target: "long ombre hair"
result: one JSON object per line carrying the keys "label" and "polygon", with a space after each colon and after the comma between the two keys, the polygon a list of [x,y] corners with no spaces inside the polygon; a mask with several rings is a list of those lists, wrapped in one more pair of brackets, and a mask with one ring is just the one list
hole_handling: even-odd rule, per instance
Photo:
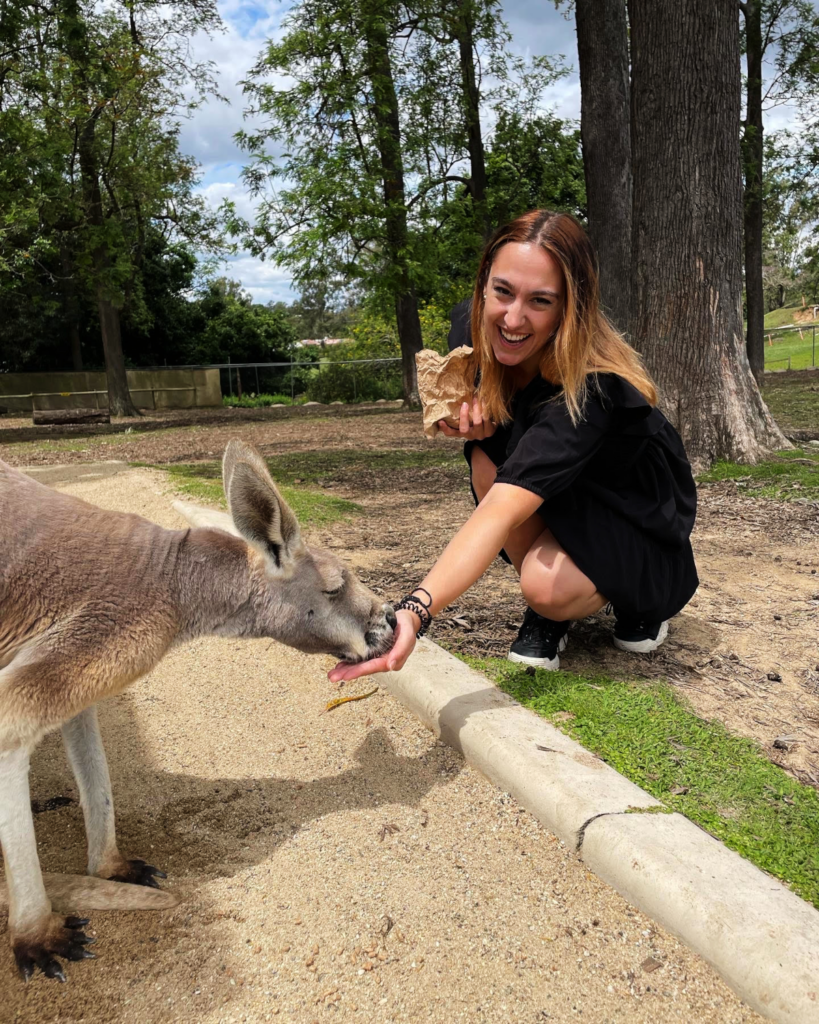
{"label": "long ombre hair", "polygon": [[600,309],[599,286],[596,257],[586,233],[572,216],[545,210],[535,210],[523,215],[497,231],[485,249],[478,272],[472,304],[471,330],[477,366],[480,370],[479,396],[485,416],[499,424],[510,420],[510,404],[514,389],[505,367],[496,360],[484,327],[485,293],[495,256],[501,247],[509,243],[537,244],[554,259],[562,270],[564,282],[564,301],[561,322],[553,337],[542,350],[539,366],[540,376],[560,386],[573,424],[582,419],[590,374],[615,373],[627,380],[654,406],[657,402],[656,388],[636,351],[632,349]]}

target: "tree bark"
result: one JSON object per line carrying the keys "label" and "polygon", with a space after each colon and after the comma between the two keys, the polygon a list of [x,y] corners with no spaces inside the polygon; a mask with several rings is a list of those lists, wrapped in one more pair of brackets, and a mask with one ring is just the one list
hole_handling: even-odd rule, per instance
{"label": "tree bark", "polygon": [[787,447],[787,442],[767,410],[749,366],[742,331],[741,299],[742,199],[740,146],[738,131],[740,94],[739,23],[733,0],[689,0],[684,4],[657,4],[652,0],[630,0],[632,71],[633,263],[632,339],[659,385],[663,410],[680,433],[695,466],[721,459],[753,463],[771,447]]}
{"label": "tree bark", "polygon": [[110,423],[110,416],[108,411],[99,409],[79,409],[47,410],[33,410],[32,415],[33,425],[57,425],[95,423]]}
{"label": "tree bark", "polygon": [[586,186],[589,235],[598,257],[602,301],[607,314],[620,331],[628,330],[630,297],[632,189],[628,28],[625,0],[576,0],[576,24],[581,91],[581,135]]}
{"label": "tree bark", "polygon": [[88,77],[89,61],[87,31],[76,0],[61,0],[62,27],[67,52],[73,65],[72,70],[80,95],[89,97],[89,112],[79,127],[77,147],[80,167],[81,186],[91,244],[96,296],[105,361],[109,396],[109,412],[115,416],[139,416],[128,388],[120,329],[119,310],[110,297],[107,281],[110,271],[110,258],[105,237],[105,219],[95,149],[96,123],[103,108],[91,104]]}
{"label": "tree bark", "polygon": [[493,229],[486,206],[487,175],[485,164],[485,155],[480,122],[480,95],[475,68],[473,0],[459,0],[454,25],[454,34],[459,46],[459,59],[462,87],[462,98],[467,134],[467,143],[470,160],[470,192],[476,213],[476,218],[483,234],[484,241],[488,241]]}
{"label": "tree bark", "polygon": [[83,367],[79,321],[79,307],[76,289],[74,266],[67,245],[64,241],[61,246],[61,256],[63,307],[65,321],[68,329],[73,371],[81,372]]}
{"label": "tree bark", "polygon": [[763,141],[762,78],[763,46],[761,0],[746,0],[742,8],[745,18],[747,61],[746,116],[742,138],[742,150],[744,169],[744,242],[746,308],[747,318],[746,345],[749,363],[757,382],[761,382],[764,371],[764,325],[763,246],[763,206],[762,185],[764,152]]}
{"label": "tree bark", "polygon": [[398,333],[402,356],[402,376],[404,403],[413,406],[419,406],[415,355],[423,346],[417,298],[407,262],[408,228],[398,102],[390,57],[387,29],[387,8],[378,0],[369,0],[363,7],[362,29],[365,39],[367,72],[372,91],[372,117],[376,127],[376,139],[380,158],[385,216],[385,252],[390,265],[389,272],[392,278]]}

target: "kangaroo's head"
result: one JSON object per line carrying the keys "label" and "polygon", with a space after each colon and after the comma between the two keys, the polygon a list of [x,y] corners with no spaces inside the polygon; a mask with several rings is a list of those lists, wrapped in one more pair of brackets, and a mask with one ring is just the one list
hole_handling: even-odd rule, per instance
{"label": "kangaroo's head", "polygon": [[325,549],[308,547],[303,541],[297,519],[275,485],[259,452],[253,446],[234,440],[228,444],[223,461],[223,481],[230,514],[174,503],[193,525],[216,527],[243,538],[250,547],[253,634],[270,636],[306,653],[328,653],[352,664],[378,656],[391,649],[396,621],[392,606],[374,595],[335,554]]}

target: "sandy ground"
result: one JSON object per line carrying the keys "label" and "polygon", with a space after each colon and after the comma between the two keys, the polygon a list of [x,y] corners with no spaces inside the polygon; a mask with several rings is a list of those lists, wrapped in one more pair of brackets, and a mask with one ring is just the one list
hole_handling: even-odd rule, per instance
{"label": "sandy ground", "polygon": [[[173,652],[148,678],[100,708],[117,805],[121,849],[163,867],[182,904],[170,913],[95,913],[98,961],[68,965],[65,987],[38,977],[25,987],[16,977],[9,949],[0,945],[0,1019],[17,1022],[206,1022],[294,1020],[539,1022],[560,1021],[726,1024],[760,1021],[722,982],[710,967],[592,876],[558,840],[433,737],[385,693],[322,715],[326,702],[338,693],[325,677],[331,659],[309,658],[270,642],[205,639]],[[33,756],[32,798],[73,797],[74,802],[36,817],[42,865],[52,871],[83,870],[83,819],[58,737],[49,737]],[[105,507],[137,512],[167,526],[178,526],[164,473],[142,469],[96,473],[81,465],[50,474],[57,486]]]}

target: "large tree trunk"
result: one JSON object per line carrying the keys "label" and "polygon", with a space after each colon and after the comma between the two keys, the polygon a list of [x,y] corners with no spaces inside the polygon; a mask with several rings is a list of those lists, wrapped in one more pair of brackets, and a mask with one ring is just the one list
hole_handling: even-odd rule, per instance
{"label": "large tree trunk", "polygon": [[63,309],[65,321],[68,330],[73,372],[81,372],[83,368],[79,320],[79,308],[75,280],[75,268],[67,245],[64,241],[61,246],[61,256]]}
{"label": "large tree trunk", "polygon": [[398,102],[392,70],[386,26],[386,9],[379,0],[370,0],[364,4],[362,25],[367,51],[367,68],[373,95],[372,116],[376,126],[376,137],[380,158],[385,209],[385,250],[390,264],[399,340],[401,346],[404,402],[412,406],[419,405],[415,355],[423,346],[417,299],[407,260],[408,232]]}
{"label": "large tree trunk", "polygon": [[603,306],[620,331],[628,330],[631,274],[631,229],[632,189],[628,29],[625,0],[576,0],[576,23],[581,91],[581,134],[588,209],[588,231],[598,257]]}
{"label": "large tree trunk", "polygon": [[467,131],[467,142],[470,161],[470,193],[475,208],[477,220],[486,242],[494,229],[488,218],[486,203],[487,178],[480,120],[480,92],[477,82],[473,31],[474,21],[473,0],[459,0],[454,26],[454,35],[458,42],[462,89],[462,100]]}
{"label": "large tree trunk", "polygon": [[747,60],[746,117],[742,139],[745,187],[744,192],[744,242],[746,309],[747,315],[746,347],[750,366],[758,383],[762,380],[764,369],[764,296],[762,264],[763,260],[763,208],[762,185],[764,150],[763,144],[762,67],[763,50],[761,0],[747,0],[741,8],[745,16]]}
{"label": "large tree trunk", "polygon": [[[108,293],[107,280],[110,270],[110,258],[104,236],[105,219],[95,149],[96,124],[103,107],[91,105],[85,120],[80,124],[77,139],[81,185],[87,225],[94,239],[91,245],[95,282],[95,288],[106,367],[110,414],[116,416],[139,416],[128,389],[120,329],[119,310]],[[71,59],[72,71],[79,95],[90,96],[87,29],[76,0],[62,0],[62,27],[66,40],[66,49]]]}
{"label": "large tree trunk", "polygon": [[631,329],[634,345],[642,353],[659,386],[662,407],[680,433],[693,461],[700,466],[720,458],[754,463],[768,448],[788,445],[765,406],[748,363],[742,331],[741,298],[742,201],[740,147],[737,129],[740,97],[739,27],[736,5],[728,0],[690,0],[686,3],[656,3],[652,0],[630,0],[632,69],[633,253],[634,269]]}

